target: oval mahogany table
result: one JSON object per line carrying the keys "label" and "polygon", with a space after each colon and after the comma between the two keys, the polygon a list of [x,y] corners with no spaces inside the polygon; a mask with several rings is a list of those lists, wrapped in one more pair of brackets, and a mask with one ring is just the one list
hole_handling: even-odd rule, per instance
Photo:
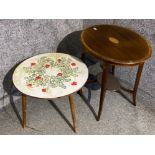
{"label": "oval mahogany table", "polygon": [[136,105],[136,96],[139,83],[144,64],[145,60],[146,60],[150,57],[152,52],[151,47],[144,37],[141,36],[132,30],[114,25],[94,25],[96,26],[89,27],[82,31],[81,36],[81,40],[86,52],[98,58],[104,62],[102,66],[103,70],[101,84],[100,102],[98,114],[97,119],[99,121],[101,115],[103,104],[104,99],[107,88],[108,74],[109,66],[112,65],[112,72],[114,76],[115,65],[116,66],[134,66],[138,65],[138,69],[136,78],[133,90],[130,90],[121,86],[122,89],[132,94],[133,96],[133,104]]}

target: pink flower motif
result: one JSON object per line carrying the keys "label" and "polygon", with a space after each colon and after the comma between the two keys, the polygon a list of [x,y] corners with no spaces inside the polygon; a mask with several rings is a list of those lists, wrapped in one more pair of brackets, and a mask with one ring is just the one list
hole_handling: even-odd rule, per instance
{"label": "pink flower motif", "polygon": [[57,60],[59,64],[62,60],[60,59],[59,59]]}
{"label": "pink flower motif", "polygon": [[32,84],[27,84],[28,87],[32,87]]}
{"label": "pink flower motif", "polygon": [[42,92],[46,92],[46,88],[44,88],[43,87]]}
{"label": "pink flower motif", "polygon": [[58,73],[57,76],[62,76],[62,73]]}
{"label": "pink flower motif", "polygon": [[37,63],[31,63],[31,67],[34,67],[36,64]]}
{"label": "pink flower motif", "polygon": [[72,66],[76,66],[76,63],[71,63]]}
{"label": "pink flower motif", "polygon": [[76,83],[75,81],[70,84],[73,86],[77,85],[77,81]]}
{"label": "pink flower motif", "polygon": [[48,68],[51,66],[48,64],[46,64],[45,67]]}
{"label": "pink flower motif", "polygon": [[35,80],[41,80],[43,79],[39,76],[35,77]]}

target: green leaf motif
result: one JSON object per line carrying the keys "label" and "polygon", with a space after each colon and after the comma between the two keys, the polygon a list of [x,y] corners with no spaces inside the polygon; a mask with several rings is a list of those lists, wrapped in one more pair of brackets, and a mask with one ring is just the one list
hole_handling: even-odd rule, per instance
{"label": "green leaf motif", "polygon": [[[27,86],[28,84],[32,84],[32,87],[37,87],[39,86],[57,88],[55,87],[60,87],[64,89],[66,89],[66,87],[65,83],[71,81],[71,77],[77,77],[78,75],[78,68],[77,66],[73,67],[71,65],[72,61],[70,58],[62,57],[61,57],[59,61],[55,59],[52,57],[46,57],[44,56],[37,60],[37,61],[33,67],[31,65],[28,67],[23,67],[24,71],[26,72],[28,76],[26,77],[25,78]],[[59,76],[49,75],[46,74],[46,69],[48,68],[50,68],[52,72],[52,68],[56,68],[62,75]],[[49,66],[46,67],[47,63]]]}

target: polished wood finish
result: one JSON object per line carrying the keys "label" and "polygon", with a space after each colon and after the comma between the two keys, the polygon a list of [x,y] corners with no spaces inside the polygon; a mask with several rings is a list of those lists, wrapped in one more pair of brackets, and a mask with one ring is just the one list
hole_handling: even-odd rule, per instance
{"label": "polished wood finish", "polygon": [[26,95],[24,94],[22,94],[22,127],[25,128],[26,126]]}
{"label": "polished wood finish", "polygon": [[101,115],[103,104],[104,99],[108,82],[107,83],[109,65],[112,65],[112,75],[116,74],[115,73],[115,66],[132,66],[139,65],[138,69],[134,87],[132,91],[122,86],[119,87],[122,89],[132,94],[133,100],[133,105],[136,105],[136,96],[139,83],[145,60],[146,60],[151,57],[152,50],[150,44],[146,41],[144,37],[141,36],[135,32],[129,29],[121,27],[114,25],[94,25],[96,26],[89,27],[82,31],[81,36],[81,40],[83,44],[85,51],[86,52],[92,55],[93,55],[101,60],[103,60],[103,65],[100,66],[104,68],[103,69],[102,80],[101,85],[100,102],[97,121],[98,120],[99,121]]}
{"label": "polished wood finish", "polygon": [[77,129],[76,124],[76,113],[74,105],[74,101],[72,95],[67,96],[69,97],[69,100],[71,112],[72,116],[73,124],[74,132],[76,132],[76,127]]}
{"label": "polished wood finish", "polygon": [[[67,96],[69,97],[70,108],[73,122],[73,127],[75,133],[76,131],[76,127],[77,129],[76,124],[76,113],[74,105],[74,101],[72,95]],[[22,127],[25,128],[26,126],[26,95],[24,94],[22,94]],[[79,93],[82,93],[82,89],[78,90],[81,92]]]}
{"label": "polished wood finish", "polygon": [[105,97],[107,85],[107,83],[108,77],[107,79],[108,75],[109,65],[110,64],[106,63],[103,65],[103,70],[102,79],[101,86],[100,101],[98,114],[97,119],[98,122],[100,119],[100,117],[102,112],[104,99]]}
{"label": "polished wood finish", "polygon": [[142,64],[139,64],[136,78],[134,87],[133,92],[133,103],[136,107],[136,96],[138,87],[140,80],[143,68],[144,64],[145,63],[140,63]]}
{"label": "polished wood finish", "polygon": [[133,90],[128,89],[122,86],[120,86],[122,90],[126,91],[127,92],[132,94],[133,99],[133,103],[132,103],[135,107],[136,105],[136,99],[137,91],[141,76],[144,64],[145,63],[142,63],[138,65],[138,69],[135,82]]}
{"label": "polished wood finish", "polygon": [[133,90],[128,89],[123,86],[120,86],[121,89],[129,93],[133,93]]}
{"label": "polished wood finish", "polygon": [[[96,57],[105,61],[112,63],[112,64],[125,65],[139,64],[139,63],[143,62],[151,56],[151,48],[148,42],[141,36],[135,32],[129,29],[121,27],[114,25],[98,25],[87,28],[81,33],[81,40],[84,46],[87,50],[85,51],[92,54]],[[118,43],[115,43],[115,41],[111,42],[110,38],[113,38],[113,40],[118,40]]]}

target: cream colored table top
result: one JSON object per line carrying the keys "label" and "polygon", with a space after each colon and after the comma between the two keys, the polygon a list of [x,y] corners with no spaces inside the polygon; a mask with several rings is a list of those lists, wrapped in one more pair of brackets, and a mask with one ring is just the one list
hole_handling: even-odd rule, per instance
{"label": "cream colored table top", "polygon": [[79,89],[83,87],[83,86],[87,80],[88,76],[88,70],[86,65],[78,59],[74,57],[67,54],[59,53],[44,53],[46,54],[41,54],[30,58],[22,62],[15,70],[13,74],[13,82],[16,88],[23,93],[30,96],[41,98],[55,98],[68,95],[79,90]]}

